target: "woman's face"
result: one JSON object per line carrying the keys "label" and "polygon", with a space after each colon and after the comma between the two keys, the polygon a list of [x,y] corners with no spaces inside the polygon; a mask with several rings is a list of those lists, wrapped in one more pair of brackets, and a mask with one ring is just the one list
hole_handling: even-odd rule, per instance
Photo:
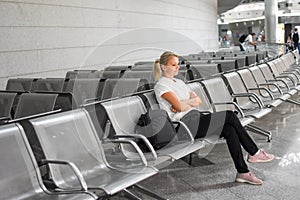
{"label": "woman's face", "polygon": [[177,75],[179,70],[179,64],[178,66],[179,60],[178,62],[178,57],[174,56],[171,56],[168,60],[167,65],[164,66],[164,70],[163,70],[165,74],[166,75],[172,77]]}

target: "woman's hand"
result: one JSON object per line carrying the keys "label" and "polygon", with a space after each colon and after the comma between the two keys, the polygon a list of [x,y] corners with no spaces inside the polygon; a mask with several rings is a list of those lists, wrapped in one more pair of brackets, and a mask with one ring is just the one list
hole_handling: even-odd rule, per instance
{"label": "woman's hand", "polygon": [[170,109],[172,112],[177,113],[177,110],[171,106]]}

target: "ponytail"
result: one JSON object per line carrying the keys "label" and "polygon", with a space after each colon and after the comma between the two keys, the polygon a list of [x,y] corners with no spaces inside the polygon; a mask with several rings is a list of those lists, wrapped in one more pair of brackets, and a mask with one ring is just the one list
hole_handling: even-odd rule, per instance
{"label": "ponytail", "polygon": [[154,64],[153,73],[153,74],[155,81],[159,80],[160,76],[161,78],[161,73],[160,64],[159,60],[156,60]]}
{"label": "ponytail", "polygon": [[169,51],[165,51],[160,57],[160,59],[155,61],[154,67],[153,70],[153,75],[155,80],[157,81],[161,76],[161,65],[167,65],[169,58],[172,56],[178,57],[178,55],[174,53]]}

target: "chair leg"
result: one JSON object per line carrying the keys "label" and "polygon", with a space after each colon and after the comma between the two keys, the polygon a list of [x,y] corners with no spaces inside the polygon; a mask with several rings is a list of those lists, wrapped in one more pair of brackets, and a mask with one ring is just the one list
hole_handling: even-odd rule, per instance
{"label": "chair leg", "polygon": [[160,196],[152,191],[138,184],[134,184],[136,185],[132,186],[133,189],[136,189],[140,191],[140,192],[145,194],[158,200],[169,200],[165,198]]}
{"label": "chair leg", "polygon": [[300,102],[295,100],[289,99],[284,100],[289,103],[296,104],[296,105],[300,105]]}
{"label": "chair leg", "polygon": [[127,189],[123,189],[122,192],[125,198],[126,197],[127,199],[134,200],[141,200],[143,199],[139,197],[135,194]]}
{"label": "chair leg", "polygon": [[271,131],[266,130],[252,124],[248,124],[246,127],[249,131],[262,135],[267,137],[267,141],[270,142],[272,138],[272,134]]}

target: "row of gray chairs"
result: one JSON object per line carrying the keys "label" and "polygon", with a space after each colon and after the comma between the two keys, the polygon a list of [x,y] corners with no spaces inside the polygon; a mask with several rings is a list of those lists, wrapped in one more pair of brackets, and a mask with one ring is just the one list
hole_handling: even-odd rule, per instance
{"label": "row of gray chairs", "polygon": [[70,93],[73,95],[76,104],[81,105],[87,101],[91,99],[106,99],[118,97],[142,90],[146,90],[150,88],[150,86],[147,80],[139,78],[128,77],[126,78],[107,79],[93,78],[67,79],[61,78],[49,78],[43,79],[27,78],[23,78],[9,79],[6,87],[6,91],[19,92],[23,92],[27,91],[34,92],[44,92],[61,93],[63,92]]}
{"label": "row of gray chairs", "polygon": [[[122,193],[130,199],[141,199],[132,190],[134,188],[156,199],[165,199],[138,184],[140,182],[158,173],[158,168],[149,163],[145,156],[134,141],[125,138],[111,139],[107,138],[104,131],[91,119],[93,116],[85,107],[72,110],[38,117],[20,119],[13,124],[3,125],[0,129],[1,147],[4,150],[0,154],[0,158],[5,161],[8,158],[16,161],[5,162],[1,162],[0,166],[1,178],[2,191],[0,194],[0,199],[53,199],[80,199],[107,198],[118,193]],[[130,159],[120,150],[119,146],[125,147],[130,146],[136,153],[134,159]],[[25,146],[17,141],[13,141],[14,135],[18,135],[16,140],[25,141]],[[11,176],[7,179],[5,173]],[[17,158],[15,157],[14,153],[18,153]],[[18,164],[14,167],[11,163]],[[5,139],[10,136],[13,139]],[[13,147],[14,151],[8,151]],[[9,192],[5,191],[9,187]]]}
{"label": "row of gray chairs", "polygon": [[183,56],[186,61],[186,62],[190,63],[201,60],[201,61],[212,62],[218,62],[218,60],[235,60],[236,62],[235,67],[238,68],[252,65],[256,63],[260,63],[267,59],[267,52],[262,51],[262,52],[257,51],[255,52],[218,52],[212,53],[202,52],[198,54],[191,54],[187,56]]}
{"label": "row of gray chairs", "polygon": [[[3,150],[1,156],[2,160],[8,157],[18,156],[24,159],[14,159],[24,161],[25,165],[19,164],[20,168],[15,168],[18,172],[23,171],[23,185],[16,177],[17,172],[13,171],[10,180],[2,176],[1,181],[3,185],[8,185],[12,188],[19,188],[0,193],[4,199],[21,199],[25,192],[18,192],[26,190],[29,199],[48,198],[47,194],[55,194],[56,196],[49,195],[50,200],[52,196],[61,199],[91,199],[96,198],[91,191],[99,195],[112,195],[122,191],[131,197],[136,197],[134,193],[129,191],[130,186],[134,186],[158,199],[164,199],[138,185],[139,182],[156,174],[164,165],[202,148],[206,141],[201,140],[195,141],[188,130],[182,132],[182,140],[173,142],[165,149],[155,151],[143,136],[139,136],[149,145],[151,152],[143,154],[132,138],[136,138],[133,130],[139,116],[147,110],[140,96],[135,95],[130,97],[126,97],[90,105],[92,109],[82,108],[23,121],[19,123],[2,126],[0,130],[0,134]],[[203,103],[199,109],[203,112],[212,112],[227,109],[239,110],[240,119],[244,119],[243,125],[251,130],[257,131],[257,127],[251,125],[255,118],[252,114],[247,115],[242,108],[238,106],[231,95],[225,83],[221,77],[216,77],[198,82],[190,83],[189,86],[195,90],[201,98]],[[56,190],[48,191],[40,177],[38,165],[48,165],[48,169],[51,175],[51,179],[54,183]],[[93,116],[93,112],[104,109],[114,132],[114,139],[109,138],[109,130],[106,131],[107,123],[102,123],[103,113],[99,112]],[[8,163],[1,162],[2,175],[6,174],[12,161]],[[14,142],[7,137],[17,138],[21,141],[25,141],[25,145],[19,142]],[[8,146],[18,147],[19,151],[7,151]],[[29,153],[33,150],[43,154],[40,158],[34,157],[35,152]],[[147,98],[153,97],[153,93],[142,94]],[[74,172],[67,169],[61,165],[69,165]],[[149,103],[155,108],[155,99]],[[38,163],[30,166],[29,162]],[[28,170],[24,165],[32,167]],[[72,188],[72,192],[65,189]],[[209,96],[203,96],[208,92]],[[97,125],[97,121],[103,124]],[[32,174],[38,174],[28,178]],[[112,145],[116,143],[121,146]],[[263,105],[262,109],[267,109]]]}
{"label": "row of gray chairs", "polygon": [[67,93],[35,93],[2,91],[0,93],[0,125],[9,122],[10,120],[17,119],[33,115],[54,111],[64,111],[71,110],[77,107],[75,100],[71,94]]}

